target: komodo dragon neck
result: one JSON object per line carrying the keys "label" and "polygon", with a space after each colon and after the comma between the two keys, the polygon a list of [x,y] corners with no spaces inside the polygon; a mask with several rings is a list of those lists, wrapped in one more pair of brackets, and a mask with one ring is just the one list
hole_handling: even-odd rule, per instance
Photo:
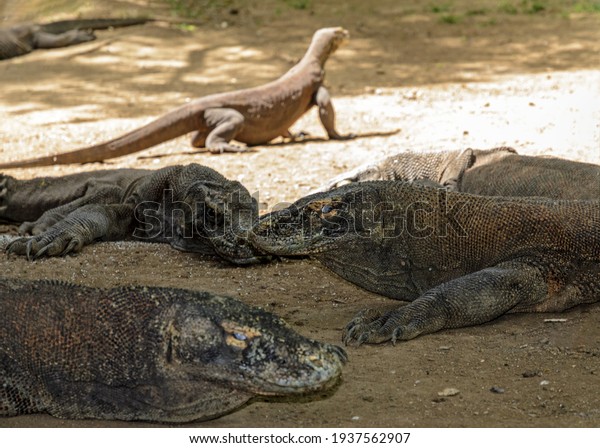
{"label": "komodo dragon neck", "polygon": [[327,28],[316,31],[306,53],[298,63],[278,79],[267,84],[253,88],[205,96],[172,111],[144,126],[107,142],[60,154],[1,164],[0,169],[45,166],[58,164],[85,163],[97,162],[137,152],[194,131],[210,129],[210,119],[204,115],[207,110],[230,109],[241,113],[245,120],[244,129],[236,139],[243,142],[252,144],[265,143],[285,133],[296,120],[315,104],[314,97],[323,80],[324,74],[324,65],[328,58],[349,34],[341,28]]}

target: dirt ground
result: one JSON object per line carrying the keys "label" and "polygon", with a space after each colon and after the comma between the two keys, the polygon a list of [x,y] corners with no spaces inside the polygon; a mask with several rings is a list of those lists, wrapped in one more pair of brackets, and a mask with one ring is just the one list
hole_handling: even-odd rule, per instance
{"label": "dirt ground", "polygon": [[[279,143],[258,147],[251,153],[214,156],[191,149],[185,136],[140,153],[99,164],[14,170],[9,174],[22,178],[116,167],[158,167],[193,162],[207,164],[259,194],[265,210],[303,196],[329,178],[366,161],[406,149],[423,150],[510,145],[525,154],[551,154],[600,164],[600,14],[550,9],[535,13],[501,10],[494,0],[478,2],[478,10],[469,9],[467,1],[446,2],[439,8],[408,0],[313,2],[270,1],[236,2],[246,6],[211,12],[197,27],[177,27],[161,22],[98,33],[98,41],[69,48],[39,52],[0,63],[0,161],[6,161],[61,152],[108,139],[135,128],[196,96],[258,85],[283,74],[303,53],[314,31],[323,26],[342,25],[353,37],[327,63],[327,83],[332,93],[340,132],[357,132],[357,140],[328,142],[313,110],[292,129],[308,131],[313,137],[300,144]],[[560,315],[510,315],[481,326],[441,332],[403,343],[346,348],[350,357],[340,386],[326,395],[297,400],[255,401],[225,417],[193,426],[222,427],[502,427],[600,427],[600,306],[581,306]],[[301,334],[338,344],[343,326],[363,307],[394,307],[400,303],[358,289],[309,260],[283,260],[262,266],[234,267],[209,257],[178,252],[165,245],[119,242],[91,245],[78,255],[30,262],[14,257],[0,257],[0,267],[4,276],[33,279],[51,278],[104,287],[132,284],[183,287],[230,295],[280,314]],[[2,23],[96,15],[169,15],[167,7],[160,1],[0,1]],[[119,422],[58,420],[42,414],[0,420],[0,426],[148,426]],[[460,393],[445,397],[437,393],[452,387]],[[14,234],[16,228],[4,225],[0,231]],[[545,322],[558,316],[566,321]]]}

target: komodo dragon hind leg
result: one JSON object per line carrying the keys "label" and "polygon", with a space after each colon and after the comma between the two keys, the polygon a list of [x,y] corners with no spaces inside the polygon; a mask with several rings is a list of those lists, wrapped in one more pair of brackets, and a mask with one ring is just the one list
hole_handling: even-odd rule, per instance
{"label": "komodo dragon hind leg", "polygon": [[332,104],[330,95],[328,91],[324,86],[320,86],[315,94],[314,101],[318,108],[321,122],[327,133],[329,138],[337,140],[351,139],[356,137],[356,134],[351,133],[344,135],[338,133],[335,128],[335,112]]}
{"label": "komodo dragon hind leg", "polygon": [[241,113],[234,109],[222,108],[213,108],[205,111],[204,118],[208,132],[201,130],[196,132],[192,139],[192,146],[197,147],[205,147],[212,153],[237,152],[243,152],[248,151],[246,147],[234,145],[230,143],[243,128],[244,124],[244,117]]}
{"label": "komodo dragon hind leg", "polygon": [[504,314],[518,305],[536,304],[544,300],[548,292],[548,284],[545,277],[539,269],[528,263],[512,261],[507,262],[449,281],[431,289],[411,303],[384,314],[374,310],[367,310],[360,313],[348,324],[344,332],[343,339],[345,344],[380,343],[390,340],[394,343],[400,340],[409,340],[422,334],[431,333],[442,329],[455,328],[485,323]]}

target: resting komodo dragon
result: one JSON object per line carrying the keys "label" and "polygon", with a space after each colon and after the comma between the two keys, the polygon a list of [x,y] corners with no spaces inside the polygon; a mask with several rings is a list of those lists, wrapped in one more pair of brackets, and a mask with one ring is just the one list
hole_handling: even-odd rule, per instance
{"label": "resting komodo dragon", "polygon": [[335,130],[335,116],[329,93],[323,85],[325,63],[329,57],[348,36],[348,32],[340,27],[320,29],[316,32],[306,53],[299,63],[277,80],[258,87],[205,96],[180,107],[140,128],[108,142],[57,155],[0,164],[0,168],[11,168],[41,166],[61,164],[97,162],[139,151],[188,133],[195,131],[192,141],[194,147],[205,147],[213,153],[245,151],[243,147],[230,144],[231,139],[250,145],[264,144],[279,136],[290,137],[289,127],[314,106],[318,106],[320,119],[330,139],[342,139],[354,137],[341,135]]}
{"label": "resting komodo dragon", "polygon": [[487,150],[467,149],[463,151],[445,151],[420,153],[410,152],[399,153],[372,163],[368,163],[333,178],[315,191],[325,191],[352,182],[383,180],[411,181],[418,180],[430,180],[451,190],[487,196],[538,196],[559,199],[600,199],[600,165],[578,162],[555,157],[519,155],[513,148],[501,147]]}
{"label": "resting komodo dragon", "polygon": [[91,41],[96,38],[92,30],[106,29],[112,27],[122,27],[147,23],[151,19],[137,18],[128,19],[91,19],[69,20],[41,24],[23,23],[0,28],[0,60],[24,55],[36,49],[44,49],[64,47]]}
{"label": "resting komodo dragon", "polygon": [[583,303],[600,301],[600,201],[561,201],[544,198],[523,198],[473,195],[407,182],[381,181],[349,184],[325,193],[317,193],[300,199],[289,207],[261,217],[250,234],[250,241],[264,251],[279,256],[310,255],[345,279],[373,292],[412,303],[387,313],[371,309],[361,313],[346,327],[344,338],[346,343],[375,343],[411,339],[421,334],[486,322],[509,312],[558,312]]}
{"label": "resting komodo dragon", "polygon": [[0,279],[0,415],[5,417],[31,413],[48,413],[56,417],[75,419],[91,418],[183,423],[214,418],[234,410],[255,396],[275,396],[298,395],[322,390],[334,385],[339,379],[346,354],[341,348],[309,339],[298,334],[277,316],[234,299],[205,292],[153,287],[123,287],[104,289],[79,286],[57,281],[29,281]]}
{"label": "resting komodo dragon", "polygon": [[43,256],[56,256],[78,251],[84,246],[98,240],[118,240],[130,237],[151,241],[168,242],[178,250],[215,254],[233,263],[244,264],[257,261],[256,253],[246,240],[246,235],[258,215],[258,204],[241,183],[229,180],[210,168],[195,164],[184,166],[171,166],[154,171],[130,169],[103,170],[56,177],[46,177],[20,181],[10,176],[0,175],[0,220],[23,223],[18,231],[24,235],[31,234],[35,236],[16,239],[7,246],[7,252],[27,256],[34,259]]}

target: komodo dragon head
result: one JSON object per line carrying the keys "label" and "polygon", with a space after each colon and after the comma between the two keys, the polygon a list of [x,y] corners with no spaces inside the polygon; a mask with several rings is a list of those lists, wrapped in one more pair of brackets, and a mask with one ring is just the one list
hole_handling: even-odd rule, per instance
{"label": "komodo dragon head", "polygon": [[342,366],[348,360],[345,351],[339,347],[304,337],[294,331],[278,316],[231,298],[205,293],[195,293],[196,300],[183,301],[175,300],[162,324],[162,344],[164,377],[178,378],[179,385],[189,381],[189,387],[180,393],[187,397],[184,413],[189,413],[194,397],[204,404],[203,412],[207,418],[207,401],[214,401],[215,410],[224,411],[226,399],[241,404],[253,396],[278,396],[302,394],[319,391],[335,385],[340,378]]}
{"label": "komodo dragon head", "polygon": [[251,196],[246,188],[240,183],[236,181],[222,181],[216,182],[205,180],[192,183],[187,189],[184,197],[183,206],[191,213],[182,213],[175,217],[174,234],[170,244],[176,249],[185,251],[216,254],[229,261],[236,264],[247,264],[259,261],[265,255],[248,243],[247,234],[252,227],[258,215],[258,205],[256,199]]}
{"label": "komodo dragon head", "polygon": [[344,43],[349,39],[349,32],[341,27],[331,27],[329,28],[324,28],[317,30],[314,34],[309,48],[307,54],[317,58],[322,66],[324,65],[329,56],[330,56]]}
{"label": "komodo dragon head", "polygon": [[380,202],[376,190],[367,186],[358,188],[351,184],[329,192],[313,194],[300,199],[287,208],[264,215],[256,224],[250,234],[252,244],[268,253],[282,256],[315,254],[326,251],[347,241],[354,240],[358,237],[369,238],[377,227],[373,211],[377,209],[376,205]]}

